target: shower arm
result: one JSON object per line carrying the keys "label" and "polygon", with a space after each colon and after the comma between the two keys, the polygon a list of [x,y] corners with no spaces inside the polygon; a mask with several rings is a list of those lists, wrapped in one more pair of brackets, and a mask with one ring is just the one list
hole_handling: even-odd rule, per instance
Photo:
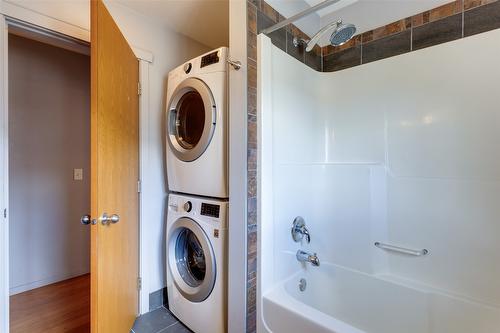
{"label": "shower arm", "polygon": [[329,24],[324,27],[313,36],[307,43],[306,52],[310,52],[318,42],[321,37],[327,32],[331,29],[334,28],[336,29],[342,22],[343,21],[336,21],[338,22],[333,22]]}
{"label": "shower arm", "polygon": [[310,14],[334,4],[340,1],[341,0],[326,0],[322,2],[299,13],[272,26],[268,28],[262,30],[261,33],[268,34],[275,31],[280,29]]}

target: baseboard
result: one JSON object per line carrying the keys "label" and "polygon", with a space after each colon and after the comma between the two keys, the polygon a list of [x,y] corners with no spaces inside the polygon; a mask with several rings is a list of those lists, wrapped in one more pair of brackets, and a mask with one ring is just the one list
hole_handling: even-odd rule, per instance
{"label": "baseboard", "polygon": [[9,295],[11,296],[27,291],[41,287],[58,282],[86,274],[90,273],[87,269],[86,271],[63,274],[57,275],[47,278],[39,280],[25,284],[9,288]]}
{"label": "baseboard", "polygon": [[167,288],[165,287],[149,294],[149,311],[152,311],[162,306],[168,307],[168,303]]}

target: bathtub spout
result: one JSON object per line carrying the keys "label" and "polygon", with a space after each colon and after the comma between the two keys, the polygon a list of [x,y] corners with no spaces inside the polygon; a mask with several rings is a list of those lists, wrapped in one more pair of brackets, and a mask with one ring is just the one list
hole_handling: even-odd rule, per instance
{"label": "bathtub spout", "polygon": [[296,254],[296,257],[299,262],[308,262],[312,264],[314,266],[320,266],[320,261],[316,253],[312,254],[311,254],[302,250],[298,250]]}

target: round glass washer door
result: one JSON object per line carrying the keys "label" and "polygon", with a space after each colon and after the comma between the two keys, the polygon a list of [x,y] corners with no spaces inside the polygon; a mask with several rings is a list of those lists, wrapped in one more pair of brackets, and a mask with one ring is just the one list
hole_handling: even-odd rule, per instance
{"label": "round glass washer door", "polygon": [[168,244],[168,262],[170,271],[173,277],[173,281],[176,287],[183,296],[188,300],[194,302],[200,302],[206,299],[212,291],[216,280],[216,261],[211,244],[206,234],[198,223],[191,219],[183,217],[179,219],[173,224],[169,235]]}
{"label": "round glass washer door", "polygon": [[195,78],[188,78],[179,84],[172,96],[168,109],[167,119],[168,143],[176,157],[183,161],[188,162],[193,161],[200,157],[206,150],[213,136],[216,124],[216,107],[214,99],[210,90],[204,82]]}

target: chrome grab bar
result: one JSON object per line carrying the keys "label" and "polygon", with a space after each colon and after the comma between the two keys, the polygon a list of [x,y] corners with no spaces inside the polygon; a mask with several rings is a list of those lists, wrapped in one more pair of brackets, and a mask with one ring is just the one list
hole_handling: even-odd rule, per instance
{"label": "chrome grab bar", "polygon": [[379,248],[385,250],[415,256],[423,256],[428,254],[429,252],[427,249],[417,250],[410,249],[392,245],[387,244],[378,242],[375,242],[374,245]]}

